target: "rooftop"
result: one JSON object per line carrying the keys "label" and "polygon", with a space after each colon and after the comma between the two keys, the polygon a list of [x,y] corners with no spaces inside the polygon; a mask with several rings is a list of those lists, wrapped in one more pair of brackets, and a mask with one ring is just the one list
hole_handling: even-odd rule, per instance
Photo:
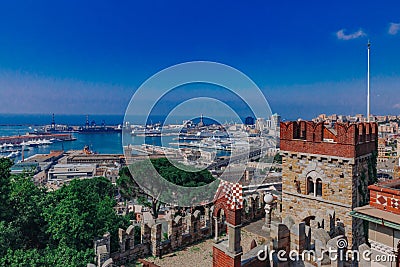
{"label": "rooftop", "polygon": [[400,179],[394,179],[396,180],[391,180],[378,183],[374,185],[370,185],[368,188],[375,191],[388,193],[391,194],[400,196]]}
{"label": "rooftop", "polygon": [[60,150],[62,151],[52,151],[48,154],[36,154],[30,157],[25,160],[27,162],[42,162],[51,161],[58,158],[59,157],[63,155],[64,151]]}
{"label": "rooftop", "polygon": [[388,226],[388,227],[400,230],[400,215],[392,213],[367,205],[362,207],[356,208],[350,214],[355,217],[363,219],[371,222],[378,223],[382,225]]}

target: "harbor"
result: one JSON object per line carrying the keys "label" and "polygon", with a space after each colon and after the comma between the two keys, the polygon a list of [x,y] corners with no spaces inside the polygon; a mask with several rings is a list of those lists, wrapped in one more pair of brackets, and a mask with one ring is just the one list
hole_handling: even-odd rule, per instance
{"label": "harbor", "polygon": [[78,139],[71,135],[73,134],[42,134],[38,135],[34,134],[28,134],[24,135],[17,135],[4,137],[0,137],[0,157],[5,157],[13,159],[19,157],[24,158],[24,153],[36,147],[48,146],[54,143],[69,141],[74,141]]}
{"label": "harbor", "polygon": [[53,134],[49,133],[43,134],[28,134],[22,135],[6,136],[0,137],[0,144],[10,144],[14,146],[15,145],[24,145],[25,143],[34,144],[36,143],[34,142],[39,142],[38,144],[40,144],[40,142],[52,141],[58,140],[59,141],[73,141],[77,139],[71,134]]}

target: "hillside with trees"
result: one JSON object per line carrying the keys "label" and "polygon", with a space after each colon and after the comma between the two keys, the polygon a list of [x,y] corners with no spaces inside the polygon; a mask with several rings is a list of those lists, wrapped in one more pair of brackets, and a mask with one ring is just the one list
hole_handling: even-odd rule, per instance
{"label": "hillside with trees", "polygon": [[[200,170],[193,167],[189,167],[176,162],[172,163],[166,158],[160,158],[144,161],[136,162],[128,167],[121,168],[119,180],[117,180],[117,184],[120,189],[121,195],[126,199],[134,199],[138,200],[140,204],[150,207],[154,218],[157,218],[160,207],[162,203],[155,194],[146,194],[137,184],[144,185],[149,188],[153,187],[155,192],[160,188],[168,191],[168,186],[162,185],[163,182],[164,184],[171,183],[183,187],[188,187],[193,188],[192,192],[194,196],[198,195],[202,185],[203,186],[210,184],[216,180],[208,170]],[[163,179],[159,181],[161,185],[157,185],[153,183],[153,179],[159,179],[158,177],[154,177],[153,170]],[[172,192],[162,192],[166,195],[173,195]],[[215,184],[215,187],[212,192],[216,191],[218,184]],[[193,198],[193,196],[184,196],[189,198]]]}
{"label": "hillside with trees", "polygon": [[[29,173],[18,175],[10,175],[10,169],[12,162],[8,159],[1,158],[0,163],[0,266],[84,266],[94,260],[93,241],[95,237],[100,236],[109,231],[113,236],[117,236],[118,227],[126,228],[129,224],[129,217],[117,216],[114,210],[115,202],[114,196],[116,189],[108,179],[102,177],[80,180],[74,180],[68,185],[62,186],[59,190],[48,192],[43,188],[35,186]],[[115,237],[111,246],[112,251],[118,250]]]}

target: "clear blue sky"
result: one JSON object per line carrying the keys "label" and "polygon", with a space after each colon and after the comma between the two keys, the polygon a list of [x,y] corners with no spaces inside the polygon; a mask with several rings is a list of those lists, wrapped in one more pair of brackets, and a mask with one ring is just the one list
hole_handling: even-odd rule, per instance
{"label": "clear blue sky", "polygon": [[174,64],[195,60],[209,60],[231,65],[248,75],[262,89],[274,112],[281,113],[284,118],[310,118],[320,113],[337,113],[346,114],[365,113],[366,73],[366,45],[368,38],[372,41],[371,64],[372,114],[400,114],[400,1],[174,1],[8,1],[0,3],[0,113],[113,114],[123,114],[130,99],[136,88],[154,73]]}

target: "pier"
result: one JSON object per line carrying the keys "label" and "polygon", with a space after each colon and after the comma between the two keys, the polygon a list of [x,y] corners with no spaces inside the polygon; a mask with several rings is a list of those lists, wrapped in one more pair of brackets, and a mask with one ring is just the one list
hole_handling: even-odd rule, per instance
{"label": "pier", "polygon": [[14,136],[0,137],[0,144],[4,144],[5,143],[14,145],[18,145],[24,142],[42,140],[46,140],[55,139],[63,141],[73,141],[77,139],[75,138],[74,138],[72,134],[28,134],[26,135],[20,135]]}

